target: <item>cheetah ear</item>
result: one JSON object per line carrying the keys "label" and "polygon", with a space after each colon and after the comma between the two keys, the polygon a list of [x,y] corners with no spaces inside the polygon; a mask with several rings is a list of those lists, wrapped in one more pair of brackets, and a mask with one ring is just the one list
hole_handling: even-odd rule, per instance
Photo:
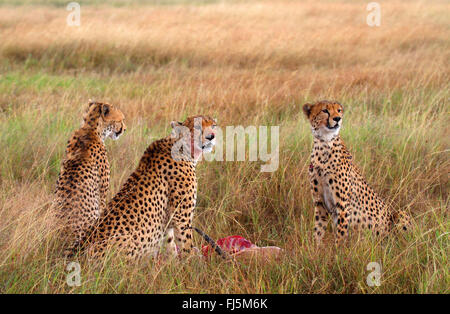
{"label": "cheetah ear", "polygon": [[182,125],[182,122],[172,121],[170,124],[173,129],[175,129],[177,127]]}
{"label": "cheetah ear", "polygon": [[308,103],[307,103],[305,104],[304,104],[302,108],[304,113],[307,118],[309,118],[310,112],[311,114],[311,109],[313,105]]}
{"label": "cheetah ear", "polygon": [[178,138],[179,135],[178,135],[180,131],[179,127],[183,125],[181,124],[183,123],[175,121],[171,121],[170,126],[171,124],[172,129],[171,133],[171,137],[176,138]]}
{"label": "cheetah ear", "polygon": [[102,104],[101,107],[101,112],[104,117],[105,117],[109,114],[110,110],[110,106],[107,104]]}
{"label": "cheetah ear", "polygon": [[93,101],[91,98],[88,100],[89,106],[89,107],[95,104],[96,103],[94,99]]}

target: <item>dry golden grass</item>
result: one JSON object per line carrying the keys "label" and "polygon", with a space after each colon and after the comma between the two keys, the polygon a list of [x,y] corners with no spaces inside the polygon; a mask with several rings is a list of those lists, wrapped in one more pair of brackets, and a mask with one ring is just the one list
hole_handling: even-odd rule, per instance
{"label": "dry golden grass", "polygon": [[[82,7],[81,27],[66,27],[67,12],[63,6],[18,6],[11,0],[8,5],[0,8],[0,266],[0,293],[125,292],[264,293],[449,293],[450,279],[448,267],[449,239],[449,109],[449,4],[444,1],[393,1],[382,3],[382,26],[373,28],[366,25],[366,1],[309,1],[305,3],[264,1],[154,6],[109,7],[105,4]],[[112,257],[95,265],[81,257],[82,287],[68,287],[65,281],[65,262],[58,256],[58,241],[51,223],[52,193],[67,139],[81,121],[81,114],[89,98],[116,103],[127,117],[128,132],[119,141],[107,143],[112,171],[111,197],[131,173],[148,144],[169,132],[169,121],[200,113],[216,116],[220,125],[280,125],[280,167],[275,173],[260,173],[258,162],[204,162],[198,166],[199,188],[195,224],[215,238],[239,233],[260,245],[278,245],[288,252],[277,264],[230,264],[214,258],[207,263],[193,259],[187,262],[156,265],[152,262],[130,265]],[[346,107],[342,135],[367,179],[395,209],[406,209],[416,218],[413,232],[403,237],[392,237],[382,243],[370,238],[362,238],[338,250],[331,244],[319,250],[312,241],[312,207],[307,176],[311,139],[309,128],[299,109],[302,103],[318,99],[337,99]],[[381,287],[368,287],[366,265],[372,261],[380,262],[383,268]]]}

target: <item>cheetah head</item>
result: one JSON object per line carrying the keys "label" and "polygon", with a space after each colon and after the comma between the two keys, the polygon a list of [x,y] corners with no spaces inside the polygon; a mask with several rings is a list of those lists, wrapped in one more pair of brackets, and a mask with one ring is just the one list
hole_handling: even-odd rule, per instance
{"label": "cheetah head", "polygon": [[343,109],[342,105],[335,101],[320,101],[313,104],[306,103],[303,107],[303,111],[305,115],[311,123],[311,127],[314,137],[327,141],[329,141],[338,135],[342,124]]}
{"label": "cheetah head", "polygon": [[97,116],[98,126],[98,130],[100,134],[103,141],[109,137],[116,141],[126,130],[126,126],[124,122],[124,115],[119,109],[114,106],[110,104],[95,102],[90,100],[89,105],[88,113],[85,115],[84,120],[85,123],[89,123],[89,119],[94,119],[95,114]]}
{"label": "cheetah head", "polygon": [[190,151],[190,155],[196,159],[203,153],[211,152],[216,143],[216,126],[217,128],[216,120],[207,116],[198,115],[189,117],[183,122],[172,121],[171,125],[173,129],[172,136],[182,140],[186,146],[188,151]]}

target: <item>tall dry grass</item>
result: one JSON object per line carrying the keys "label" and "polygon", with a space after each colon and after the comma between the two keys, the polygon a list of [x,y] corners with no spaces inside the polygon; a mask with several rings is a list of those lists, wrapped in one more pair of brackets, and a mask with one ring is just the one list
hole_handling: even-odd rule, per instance
{"label": "tall dry grass", "polygon": [[[249,2],[179,4],[146,6],[139,2],[131,6],[112,7],[95,0],[92,6],[83,6],[81,26],[77,28],[65,26],[67,11],[58,6],[18,6],[16,1],[9,1],[0,11],[0,291],[10,293],[113,292],[306,293],[449,293],[448,261],[449,245],[448,191],[449,149],[449,5],[444,1],[393,1],[382,4],[382,25],[378,29],[366,26],[365,1]],[[67,139],[79,125],[88,98],[112,102],[119,105],[126,115],[128,131],[119,141],[107,143],[112,171],[111,197],[132,171],[148,143],[169,133],[169,122],[192,114],[203,113],[217,117],[220,125],[280,125],[280,166],[275,173],[260,173],[259,162],[204,162],[198,166],[199,187],[195,223],[214,238],[240,234],[260,245],[278,245],[287,251],[278,263],[230,264],[214,258],[208,262],[192,259],[183,263],[156,264],[152,261],[130,265],[113,256],[95,265],[81,257],[82,287],[70,287],[65,283],[66,263],[58,256],[58,239],[52,226],[51,209],[52,193]],[[414,230],[409,234],[380,242],[367,236],[336,250],[332,243],[318,250],[312,239],[312,206],[306,172],[311,145],[309,126],[301,115],[300,104],[319,99],[337,99],[346,107],[342,135],[368,180],[395,209],[407,209],[415,219]],[[368,287],[366,265],[373,260],[383,266],[381,287]]]}

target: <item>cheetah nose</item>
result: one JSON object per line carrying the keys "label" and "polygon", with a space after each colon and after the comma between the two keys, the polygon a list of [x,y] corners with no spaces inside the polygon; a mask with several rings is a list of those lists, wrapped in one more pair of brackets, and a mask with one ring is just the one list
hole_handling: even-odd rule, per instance
{"label": "cheetah nose", "polygon": [[332,119],[336,122],[339,122],[341,119],[341,117],[335,117]]}
{"label": "cheetah nose", "polygon": [[216,137],[215,136],[212,132],[212,134],[208,135],[205,137],[206,139],[211,141],[212,140]]}

